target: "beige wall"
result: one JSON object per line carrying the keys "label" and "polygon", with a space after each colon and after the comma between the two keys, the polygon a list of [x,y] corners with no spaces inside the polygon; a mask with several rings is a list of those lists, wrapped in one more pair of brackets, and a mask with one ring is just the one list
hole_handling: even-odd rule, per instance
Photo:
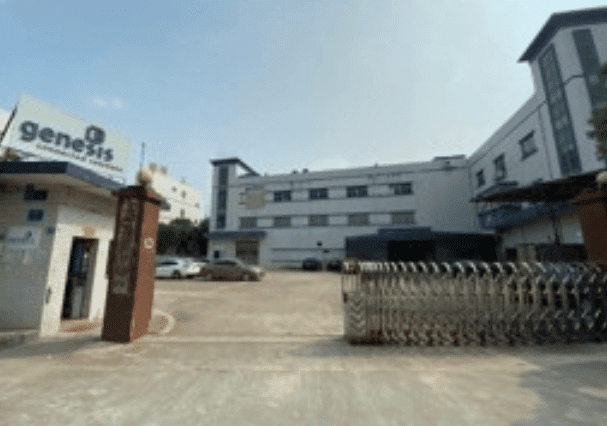
{"label": "beige wall", "polygon": [[[32,208],[42,208],[39,202],[26,203],[23,199],[23,192],[15,189],[0,194],[0,235],[5,236],[0,243],[0,330],[25,329],[34,329],[39,326],[42,308],[44,301],[44,293],[50,255],[54,240],[52,232],[56,215],[56,206],[50,205],[44,205],[46,217],[44,221],[35,224],[26,222],[27,211]],[[41,230],[41,238],[38,246],[31,249],[14,249],[9,247],[6,240],[6,235],[9,229],[16,226],[26,226]]]}
{"label": "beige wall", "polygon": [[85,193],[71,190],[70,193],[63,192],[63,202],[58,208],[55,241],[50,261],[51,266],[48,275],[48,286],[52,291],[52,296],[48,303],[44,305],[40,331],[41,335],[53,335],[59,330],[67,277],[67,272],[73,240],[75,237],[97,239],[97,247],[88,320],[97,321],[103,320],[108,280],[105,274],[109,247],[109,243],[113,237],[115,218],[115,202],[100,200]]}
{"label": "beige wall", "polygon": [[[9,248],[5,240],[0,242],[0,330],[23,329],[40,329],[40,335],[52,335],[59,330],[70,254],[74,237],[93,238],[98,241],[89,316],[90,320],[99,320],[103,318],[107,280],[105,273],[109,242],[113,238],[115,206],[115,201],[110,199],[61,186],[36,185],[36,189],[47,189],[49,193],[46,201],[23,201],[23,187],[12,186],[0,195],[0,235],[5,235],[11,227],[26,226],[41,230],[40,245],[28,250]],[[44,209],[45,216],[42,222],[27,223],[27,212],[32,208]]]}

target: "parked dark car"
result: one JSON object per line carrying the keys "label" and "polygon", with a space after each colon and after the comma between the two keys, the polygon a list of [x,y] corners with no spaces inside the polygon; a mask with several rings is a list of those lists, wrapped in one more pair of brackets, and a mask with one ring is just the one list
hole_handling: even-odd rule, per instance
{"label": "parked dark car", "polygon": [[312,258],[308,258],[303,261],[302,268],[305,270],[318,270],[322,269],[322,265],[320,261],[318,259]]}
{"label": "parked dark car", "polygon": [[230,280],[259,281],[262,279],[265,274],[264,270],[258,266],[248,265],[239,259],[235,258],[224,258],[220,259],[216,259],[207,265],[202,269],[201,276],[207,280],[226,279]]}
{"label": "parked dark car", "polygon": [[343,263],[341,259],[331,259],[327,264],[327,269],[331,271],[341,272]]}

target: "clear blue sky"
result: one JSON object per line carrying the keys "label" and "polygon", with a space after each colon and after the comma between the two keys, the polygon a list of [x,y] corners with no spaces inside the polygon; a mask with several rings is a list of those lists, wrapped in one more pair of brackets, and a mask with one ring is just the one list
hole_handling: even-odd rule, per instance
{"label": "clear blue sky", "polygon": [[209,1],[0,0],[0,106],[10,111],[24,92],[120,132],[132,140],[129,178],[131,182],[139,163],[141,142],[146,142],[146,161],[164,164],[178,179],[183,177],[203,193],[204,210],[209,213],[211,159],[237,155],[261,173],[284,173],[303,168],[312,170],[429,160],[436,155],[471,154],[532,95],[534,89],[528,65],[516,62],[551,13],[605,5],[600,1],[568,0],[483,1],[479,0],[431,0],[392,2],[294,1],[267,2]]}

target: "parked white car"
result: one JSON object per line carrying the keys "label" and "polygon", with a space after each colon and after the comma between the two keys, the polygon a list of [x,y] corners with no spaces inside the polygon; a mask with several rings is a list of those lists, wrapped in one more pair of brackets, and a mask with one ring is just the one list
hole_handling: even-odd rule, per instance
{"label": "parked white car", "polygon": [[190,260],[177,258],[168,258],[170,259],[165,259],[157,263],[155,270],[155,278],[172,278],[177,279],[185,277],[190,278],[200,275],[201,269],[201,265]]}

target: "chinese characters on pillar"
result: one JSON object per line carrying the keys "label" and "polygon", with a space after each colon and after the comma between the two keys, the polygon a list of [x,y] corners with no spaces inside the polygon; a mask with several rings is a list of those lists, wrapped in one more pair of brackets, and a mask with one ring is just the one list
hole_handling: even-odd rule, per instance
{"label": "chinese characters on pillar", "polygon": [[136,251],[138,247],[136,239],[137,220],[139,215],[140,203],[139,199],[125,199],[122,204],[119,216],[119,226],[116,238],[113,273],[112,292],[115,294],[128,294],[129,287],[134,263],[136,259]]}

